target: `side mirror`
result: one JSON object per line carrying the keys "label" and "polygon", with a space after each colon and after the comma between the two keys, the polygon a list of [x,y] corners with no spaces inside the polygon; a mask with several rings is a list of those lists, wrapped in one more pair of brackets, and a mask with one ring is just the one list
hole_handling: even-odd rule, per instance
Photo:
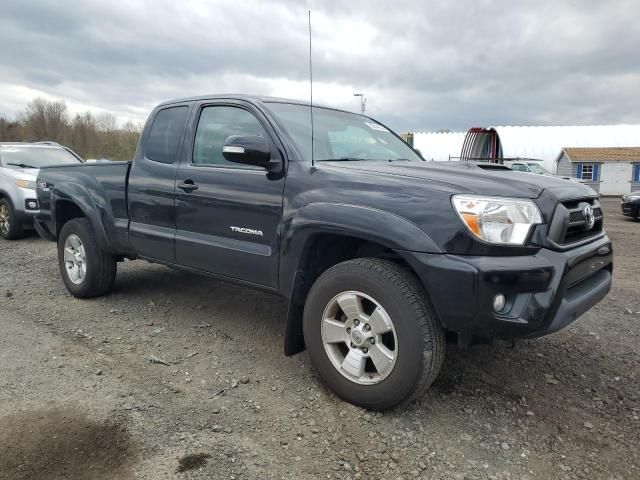
{"label": "side mirror", "polygon": [[264,137],[255,135],[242,136],[238,135],[232,135],[227,138],[224,143],[222,148],[222,152],[225,159],[232,162],[263,167],[268,169],[278,162],[271,160],[271,152],[268,142]]}

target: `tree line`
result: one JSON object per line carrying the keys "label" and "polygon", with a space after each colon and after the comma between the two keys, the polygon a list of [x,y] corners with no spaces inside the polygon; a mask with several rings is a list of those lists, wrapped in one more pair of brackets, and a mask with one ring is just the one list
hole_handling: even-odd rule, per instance
{"label": "tree line", "polygon": [[35,141],[55,141],[70,148],[86,159],[93,158],[105,158],[113,160],[128,160],[133,158],[142,126],[138,123],[129,121],[118,127],[117,117],[113,113],[105,112],[95,114],[88,111],[72,115],[68,110],[65,101],[52,101],[39,97],[29,102],[13,121],[0,115],[0,142]]}

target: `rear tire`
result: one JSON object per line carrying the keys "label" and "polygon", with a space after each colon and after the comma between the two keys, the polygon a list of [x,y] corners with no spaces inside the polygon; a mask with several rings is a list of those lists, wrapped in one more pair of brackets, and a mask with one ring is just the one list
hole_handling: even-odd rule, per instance
{"label": "rear tire", "polygon": [[116,277],[117,265],[115,257],[101,249],[96,240],[95,232],[86,218],[76,218],[66,223],[61,230],[58,240],[58,253],[59,267],[64,284],[72,295],[78,298],[89,298],[104,295],[111,291]]}
{"label": "rear tire", "polygon": [[6,240],[13,240],[18,239],[24,236],[24,231],[21,224],[17,221],[13,207],[10,201],[3,197],[0,201],[0,237]]}
{"label": "rear tire", "polygon": [[431,309],[422,286],[411,272],[391,261],[364,258],[347,261],[334,266],[322,274],[311,288],[304,308],[303,327],[306,346],[312,363],[321,378],[335,393],[348,402],[371,410],[384,410],[419,397],[433,383],[443,364],[445,348],[445,337],[442,327]]}

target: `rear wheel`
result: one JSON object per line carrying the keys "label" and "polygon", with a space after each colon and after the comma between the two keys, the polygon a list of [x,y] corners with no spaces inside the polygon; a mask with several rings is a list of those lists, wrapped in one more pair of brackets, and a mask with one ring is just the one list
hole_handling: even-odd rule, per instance
{"label": "rear wheel", "polygon": [[17,221],[14,210],[11,204],[7,199],[0,199],[0,237],[6,240],[12,240],[20,238],[24,235],[24,232],[21,224]]}
{"label": "rear wheel", "polygon": [[435,379],[442,365],[445,347],[443,330],[431,310],[422,288],[412,273],[393,262],[376,259],[356,259],[339,264],[324,272],[312,287],[306,302],[303,322],[305,342],[314,367],[330,388],[347,401],[366,408],[380,410],[392,407],[421,395]]}
{"label": "rear wheel", "polygon": [[58,241],[58,257],[60,271],[65,285],[71,294],[79,298],[88,298],[103,295],[111,291],[116,276],[117,266],[115,257],[101,249],[96,240],[95,234],[87,218],[76,218],[66,223],[62,229]]}

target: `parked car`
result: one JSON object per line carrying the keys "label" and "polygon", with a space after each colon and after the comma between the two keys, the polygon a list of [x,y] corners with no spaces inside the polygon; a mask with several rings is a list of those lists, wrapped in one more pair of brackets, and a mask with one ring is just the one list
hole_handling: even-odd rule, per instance
{"label": "parked car", "polygon": [[495,339],[513,340],[550,334],[565,327],[607,295],[611,284],[612,252],[596,193],[589,187],[546,176],[519,174],[501,165],[460,162],[427,162],[385,126],[371,118],[330,108],[313,106],[313,142],[309,104],[290,100],[244,96],[208,96],[162,103],[151,114],[144,129],[133,162],[43,168],[38,175],[38,232],[58,244],[58,260],[63,283],[76,298],[102,296],[113,289],[118,260],[142,259],[272,292],[286,297],[289,303],[284,349],[287,356],[306,349],[319,376],[341,397],[364,408],[385,409],[420,395],[434,381],[443,363],[446,336],[463,345]]}
{"label": "parked car", "polygon": [[50,142],[23,143],[13,142],[2,142],[0,146],[0,237],[8,240],[20,238],[26,229],[32,228],[34,214],[38,213],[38,202],[36,196],[35,185],[38,169],[45,166],[77,164],[82,162],[81,158],[71,150],[56,143]]}
{"label": "parked car", "polygon": [[640,191],[634,192],[624,195],[621,200],[621,210],[623,215],[638,219],[640,219]]}
{"label": "parked car", "polygon": [[514,160],[505,160],[504,164],[513,170],[525,173],[550,176],[567,180],[577,183],[582,183],[579,179],[569,176],[562,176],[551,173],[540,165],[541,160],[529,159],[518,159]]}
{"label": "parked car", "polygon": [[532,173],[542,175],[547,175],[554,176],[540,165],[540,161],[536,161],[532,160],[523,159],[521,160],[513,161],[509,161],[505,160],[504,164],[509,167],[513,170],[528,173]]}
{"label": "parked car", "polygon": [[86,163],[90,164],[95,163],[108,163],[112,161],[109,159],[103,158],[99,158],[101,159],[86,159],[85,162]]}

